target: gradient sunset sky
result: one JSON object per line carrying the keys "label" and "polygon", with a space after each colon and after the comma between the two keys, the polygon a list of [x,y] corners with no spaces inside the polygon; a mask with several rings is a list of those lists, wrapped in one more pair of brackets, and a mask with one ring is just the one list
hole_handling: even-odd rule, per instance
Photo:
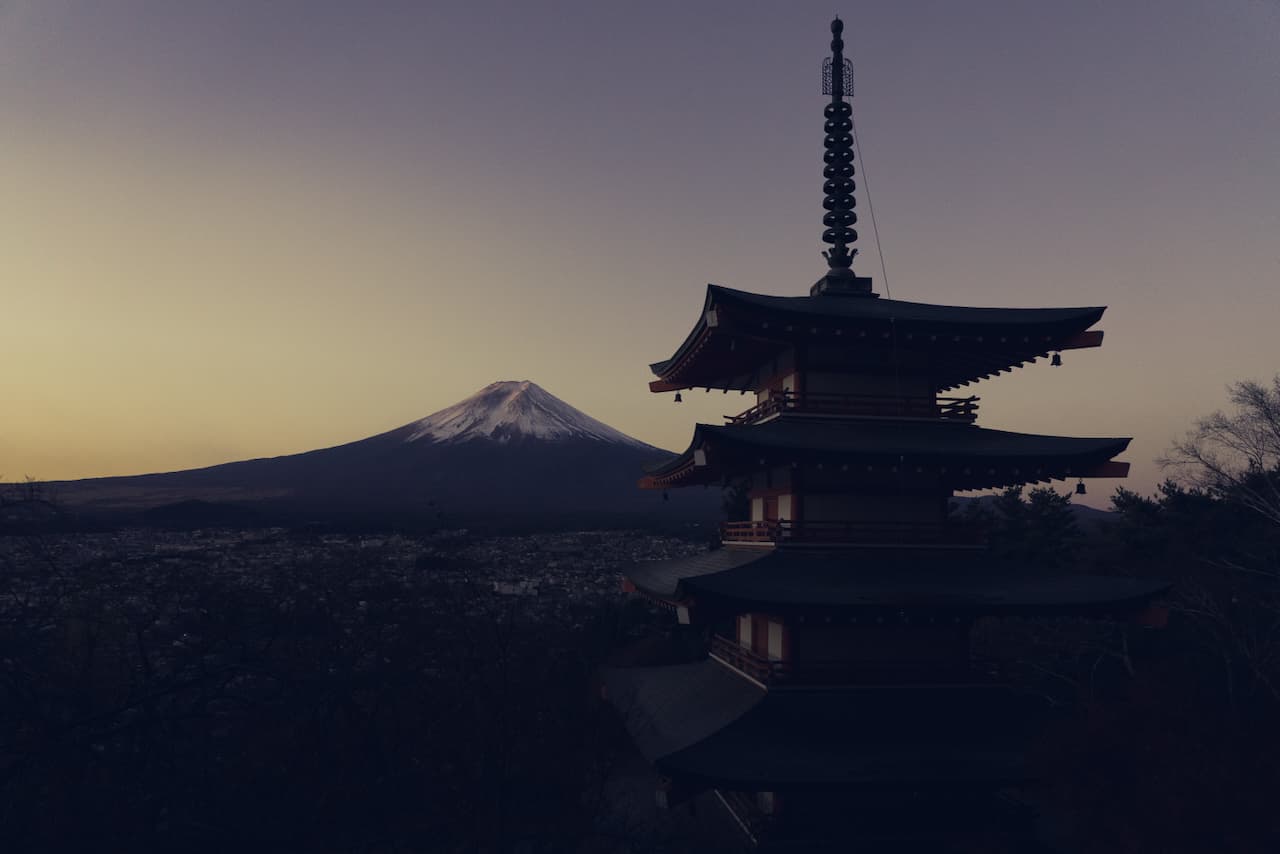
{"label": "gradient sunset sky", "polygon": [[[1132,435],[1130,487],[1149,492],[1163,475],[1153,460],[1200,415],[1224,405],[1226,383],[1280,372],[1280,6],[1270,0],[1054,2],[406,2],[372,0],[0,0],[0,284],[2,289],[0,478],[63,479],[179,469],[329,446],[387,430],[444,407],[497,379],[530,379],[588,413],[654,445],[683,450],[694,424],[746,408],[738,395],[650,395],[647,363],[669,356],[697,318],[706,282],[772,294],[801,295],[821,273],[821,64],[833,12],[841,14],[856,76],[855,114],[894,299],[992,306],[1108,305],[1105,345],[978,385],[984,426],[1071,435]],[[858,270],[884,292],[861,181]],[[1099,481],[1088,500],[1102,504],[1115,482]]]}

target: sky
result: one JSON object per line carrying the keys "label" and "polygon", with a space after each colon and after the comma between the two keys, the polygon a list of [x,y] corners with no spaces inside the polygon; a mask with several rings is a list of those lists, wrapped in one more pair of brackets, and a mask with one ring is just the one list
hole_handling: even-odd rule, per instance
{"label": "sky", "polygon": [[[62,479],[171,470],[330,446],[394,428],[451,404],[493,381],[530,379],[591,415],[656,446],[683,450],[693,427],[746,407],[738,396],[649,394],[647,363],[668,357],[696,321],[707,282],[778,295],[802,295],[821,274],[821,69],[832,13],[841,13],[856,79],[854,114],[866,170],[859,189],[859,271],[895,299],[987,306],[1107,305],[1105,345],[978,384],[984,426],[1062,435],[1132,436],[1130,488],[1149,493],[1165,475],[1154,460],[1199,417],[1225,405],[1227,383],[1280,372],[1280,5],[1272,0],[873,2],[399,2],[395,0],[0,0],[0,478]],[[885,266],[883,274],[866,214],[869,181]],[[1087,501],[1103,504],[1115,482],[1099,481]]]}

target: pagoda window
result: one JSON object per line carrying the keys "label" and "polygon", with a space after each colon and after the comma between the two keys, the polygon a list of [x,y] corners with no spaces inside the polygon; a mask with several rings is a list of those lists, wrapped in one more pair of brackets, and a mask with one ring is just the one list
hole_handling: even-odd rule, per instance
{"label": "pagoda window", "polygon": [[792,520],[795,518],[793,514],[794,508],[793,496],[790,494],[784,494],[776,497],[777,507],[775,519],[784,520]]}
{"label": "pagoda window", "polygon": [[784,629],[783,624],[775,620],[769,620],[768,624],[767,647],[767,652],[768,658],[772,661],[782,661],[784,658]]}
{"label": "pagoda window", "polygon": [[756,497],[752,499],[752,521],[776,521],[780,518],[779,513],[779,503],[781,496],[776,494]]}
{"label": "pagoda window", "polygon": [[767,658],[769,647],[769,625],[770,621],[766,616],[758,614],[752,614],[752,641],[751,648],[753,653],[760,658]]}
{"label": "pagoda window", "polygon": [[757,806],[761,813],[768,815],[774,814],[776,806],[775,793],[771,791],[763,791],[757,793]]}
{"label": "pagoda window", "polygon": [[739,645],[743,648],[748,650],[752,648],[753,624],[752,615],[746,614],[738,617],[737,622],[737,638]]}

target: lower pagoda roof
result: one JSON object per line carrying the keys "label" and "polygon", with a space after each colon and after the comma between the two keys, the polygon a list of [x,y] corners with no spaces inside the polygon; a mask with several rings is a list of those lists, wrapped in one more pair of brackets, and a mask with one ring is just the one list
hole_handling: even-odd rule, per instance
{"label": "lower pagoda roof", "polygon": [[725,546],[694,557],[638,563],[624,574],[638,591],[665,602],[689,602],[729,610],[781,610],[883,613],[887,611],[943,616],[1044,615],[1119,616],[1138,613],[1171,587],[1166,583],[1124,577],[1041,573],[982,551],[962,550],[860,549],[821,550]]}
{"label": "lower pagoda roof", "polygon": [[642,753],[664,774],[687,782],[746,791],[895,784],[1013,783],[1028,779],[1024,756],[1027,741],[1045,712],[1044,701],[1000,685],[877,685],[763,690],[717,661],[709,659],[692,664],[661,667],[609,669],[602,674],[609,700],[617,707]]}
{"label": "lower pagoda roof", "polygon": [[784,348],[800,344],[879,342],[890,340],[898,350],[918,350],[928,354],[937,389],[952,388],[1017,367],[1054,351],[1102,345],[1101,331],[1086,331],[1102,317],[1106,307],[1036,308],[1008,308],[953,306],[873,298],[826,295],[785,297],[752,293],[708,284],[702,315],[672,357],[649,366],[658,379],[649,384],[653,392],[703,386],[730,389],[753,389],[756,379],[743,366],[756,366]]}
{"label": "lower pagoda roof", "polygon": [[656,488],[719,483],[723,478],[768,465],[809,463],[838,466],[902,467],[940,473],[951,488],[964,490],[990,488],[1064,477],[1125,476],[1128,464],[1107,462],[1127,448],[1130,438],[1077,438],[1003,431],[944,421],[902,421],[812,418],[801,415],[785,415],[763,423],[720,425],[697,424],[691,444],[682,454],[651,469],[640,483],[643,488]]}

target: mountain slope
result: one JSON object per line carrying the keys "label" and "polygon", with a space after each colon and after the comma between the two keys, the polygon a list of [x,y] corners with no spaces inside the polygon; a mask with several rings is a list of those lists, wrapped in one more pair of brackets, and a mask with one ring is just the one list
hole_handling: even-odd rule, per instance
{"label": "mountain slope", "polygon": [[662,495],[635,487],[645,466],[671,457],[670,453],[641,442],[589,416],[528,381],[493,383],[460,403],[385,433],[334,447],[285,456],[241,461],[188,471],[69,482],[58,485],[58,494],[69,504],[106,509],[142,508],[186,500],[250,502],[316,513],[440,513],[521,515],[642,514],[669,516],[714,514],[719,495],[707,491],[663,501]]}

